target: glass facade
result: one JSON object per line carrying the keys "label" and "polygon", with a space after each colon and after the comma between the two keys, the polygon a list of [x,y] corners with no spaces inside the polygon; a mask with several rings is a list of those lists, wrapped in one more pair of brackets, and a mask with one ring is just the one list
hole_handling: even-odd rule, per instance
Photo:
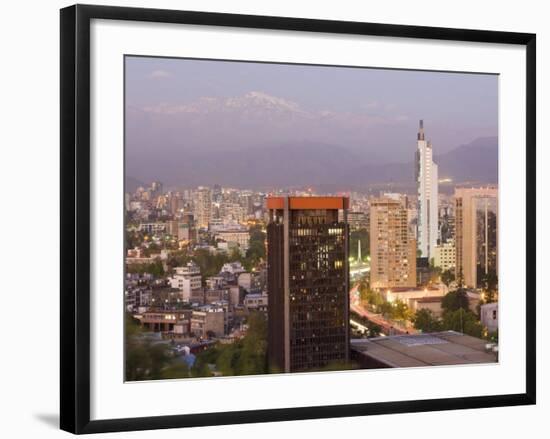
{"label": "glass facade", "polygon": [[[321,369],[334,363],[347,361],[349,354],[348,313],[348,238],[349,228],[344,214],[344,221],[338,221],[338,209],[289,209],[288,214],[287,236],[284,231],[284,210],[272,211],[268,232],[268,292],[270,296],[269,317],[270,362],[278,364],[280,369],[292,372]],[[285,283],[284,272],[279,265],[283,263],[288,262],[288,279]],[[287,305],[284,304],[285,284],[287,285]],[[286,257],[279,252],[285,251],[284,239],[288,250]]]}
{"label": "glass facade", "polygon": [[477,197],[475,201],[476,233],[476,251],[477,287],[481,287],[485,275],[491,272],[497,273],[497,199],[494,197]]}
{"label": "glass facade", "polygon": [[311,216],[309,224],[302,220],[290,227],[290,289],[289,293],[291,370],[300,370],[321,368],[334,361],[345,360],[347,351],[347,335],[346,313],[347,301],[345,265],[347,224],[343,223],[332,223],[324,224],[315,216]]}

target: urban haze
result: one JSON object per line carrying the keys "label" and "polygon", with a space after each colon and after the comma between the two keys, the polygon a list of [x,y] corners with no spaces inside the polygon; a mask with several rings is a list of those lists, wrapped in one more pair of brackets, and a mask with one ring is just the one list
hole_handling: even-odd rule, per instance
{"label": "urban haze", "polygon": [[181,59],[126,57],[125,62],[125,381],[310,372],[469,365],[498,362],[498,79],[497,75]]}

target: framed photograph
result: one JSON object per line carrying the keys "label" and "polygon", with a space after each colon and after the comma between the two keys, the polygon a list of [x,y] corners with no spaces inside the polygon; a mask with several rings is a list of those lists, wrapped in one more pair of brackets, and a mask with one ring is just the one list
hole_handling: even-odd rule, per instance
{"label": "framed photograph", "polygon": [[76,5],[61,10],[61,428],[73,434],[535,404],[535,34],[197,12]]}

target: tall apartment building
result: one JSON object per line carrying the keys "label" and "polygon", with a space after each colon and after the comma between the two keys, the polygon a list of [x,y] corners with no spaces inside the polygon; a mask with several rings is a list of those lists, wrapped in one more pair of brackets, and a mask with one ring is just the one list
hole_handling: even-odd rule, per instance
{"label": "tall apartment building", "polygon": [[483,276],[490,271],[497,271],[498,265],[497,255],[498,243],[497,217],[498,213],[498,189],[494,187],[486,187],[482,188],[460,188],[455,190],[455,218],[456,274],[457,278],[462,274],[465,286],[473,288],[480,287]]}
{"label": "tall apartment building", "polygon": [[[268,253],[267,282],[269,300],[268,315],[268,354],[271,367],[286,372],[313,370],[325,367],[332,362],[347,361],[349,357],[349,277],[348,262],[349,228],[347,223],[348,197],[271,197],[266,200],[269,217],[267,232]],[[338,212],[343,212],[343,221],[338,220]]]}
{"label": "tall apartment building", "polygon": [[195,195],[194,212],[198,228],[207,228],[211,218],[212,210],[212,195],[211,190],[207,187],[199,187],[197,190]]}
{"label": "tall apartment building", "polygon": [[418,195],[418,214],[417,231],[418,247],[421,252],[421,257],[433,258],[438,236],[438,167],[433,161],[433,151],[431,142],[425,140],[425,136],[422,119],[420,120],[419,131],[417,137],[416,166],[416,176]]}
{"label": "tall apartment building", "polygon": [[371,259],[370,276],[370,283],[372,288],[381,289],[400,287],[416,287],[416,241],[413,237],[408,225],[408,210],[402,201],[394,198],[383,197],[371,199],[370,204],[370,255]]}

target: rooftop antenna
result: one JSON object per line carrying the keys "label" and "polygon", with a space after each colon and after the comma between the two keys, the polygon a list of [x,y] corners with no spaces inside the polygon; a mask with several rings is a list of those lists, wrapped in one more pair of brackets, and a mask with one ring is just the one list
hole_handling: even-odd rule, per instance
{"label": "rooftop antenna", "polygon": [[424,141],[425,139],[424,133],[423,120],[421,120],[419,121],[419,125],[418,140],[420,141]]}

